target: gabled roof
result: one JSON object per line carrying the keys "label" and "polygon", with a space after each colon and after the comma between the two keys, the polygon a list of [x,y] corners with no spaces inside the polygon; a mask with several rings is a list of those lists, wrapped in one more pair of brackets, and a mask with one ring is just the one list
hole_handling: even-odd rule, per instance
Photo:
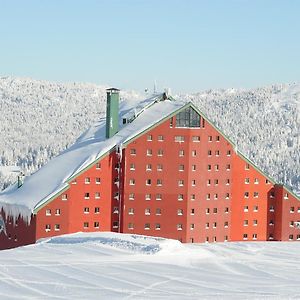
{"label": "gabled roof", "polygon": [[[118,133],[109,139],[105,138],[105,119],[102,119],[88,129],[85,133],[81,135],[73,145],[53,159],[35,173],[25,179],[24,183],[19,189],[15,186],[7,189],[0,193],[0,206],[11,215],[17,216],[20,214],[29,218],[30,214],[39,208],[58,193],[67,188],[69,180],[75,177],[83,170],[107,153],[116,146],[126,143],[140,133],[146,130],[181,108],[186,104],[186,102],[170,100],[168,99],[163,101],[163,94],[158,94],[140,102],[136,101],[128,101],[120,103],[119,123],[120,129]],[[123,115],[127,114],[134,110],[136,118],[130,123],[123,125],[122,120]]]}

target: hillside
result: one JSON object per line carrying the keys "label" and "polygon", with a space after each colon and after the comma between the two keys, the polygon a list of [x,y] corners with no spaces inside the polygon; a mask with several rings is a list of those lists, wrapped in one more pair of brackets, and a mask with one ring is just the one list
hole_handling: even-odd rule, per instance
{"label": "hillside", "polygon": [[182,244],[178,241],[140,236],[111,233],[79,233],[43,240],[37,244],[10,250],[0,251],[0,299],[181,299],[299,299],[300,292],[299,266],[296,262],[300,259],[300,243],[269,242],[194,244]]}
{"label": "hillside", "polygon": [[[0,79],[0,127],[1,131],[0,142],[0,190],[16,180],[16,168],[6,167],[17,165],[28,175],[35,171],[53,157],[73,143],[80,134],[99,118],[105,116],[105,87],[86,83],[75,83],[65,84],[43,81],[5,77]],[[187,100],[191,100],[219,126],[237,145],[238,149],[251,159],[276,180],[289,186],[296,192],[300,192],[300,84],[278,85],[250,90],[211,90],[195,94],[177,96]],[[144,97],[138,93],[123,91],[121,95],[122,100],[131,98]]]}

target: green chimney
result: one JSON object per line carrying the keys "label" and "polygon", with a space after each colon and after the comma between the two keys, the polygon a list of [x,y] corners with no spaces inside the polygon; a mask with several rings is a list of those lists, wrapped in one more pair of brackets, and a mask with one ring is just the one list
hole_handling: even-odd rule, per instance
{"label": "green chimney", "polygon": [[121,90],[114,88],[110,88],[106,90],[107,92],[107,98],[106,119],[106,138],[109,138],[113,136],[118,132],[119,128],[119,91]]}

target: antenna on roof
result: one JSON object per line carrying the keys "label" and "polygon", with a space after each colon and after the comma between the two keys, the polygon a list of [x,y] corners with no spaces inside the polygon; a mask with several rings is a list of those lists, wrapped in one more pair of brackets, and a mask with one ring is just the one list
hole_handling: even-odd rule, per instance
{"label": "antenna on roof", "polygon": [[154,85],[153,94],[156,94],[157,92],[157,84],[155,79],[154,81]]}

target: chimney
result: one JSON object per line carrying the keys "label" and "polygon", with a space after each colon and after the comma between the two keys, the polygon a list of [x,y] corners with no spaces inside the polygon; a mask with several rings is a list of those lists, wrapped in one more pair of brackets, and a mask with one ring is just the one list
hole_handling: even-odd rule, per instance
{"label": "chimney", "polygon": [[118,132],[119,128],[119,92],[120,90],[116,88],[110,88],[106,90],[107,92],[107,97],[106,118],[106,138],[109,138],[113,136]]}

